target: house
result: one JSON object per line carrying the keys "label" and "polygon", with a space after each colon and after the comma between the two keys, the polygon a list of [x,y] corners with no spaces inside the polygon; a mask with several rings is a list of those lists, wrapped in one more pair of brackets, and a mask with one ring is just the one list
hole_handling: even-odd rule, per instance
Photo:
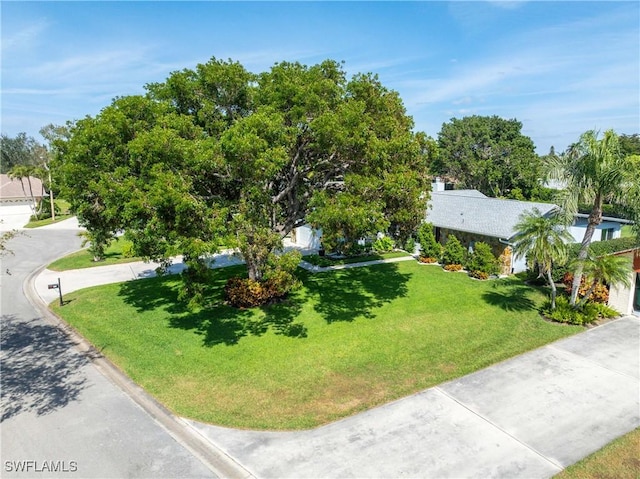
{"label": "house", "polygon": [[29,222],[30,217],[34,214],[37,209],[39,203],[46,194],[41,180],[34,177],[26,177],[22,179],[13,179],[5,174],[0,174],[0,218],[2,221],[0,224],[0,229],[5,231],[22,227]]}
{"label": "house", "polygon": [[631,267],[629,272],[631,281],[630,287],[618,284],[611,285],[609,295],[608,305],[623,314],[634,314],[640,316],[640,248],[636,248],[625,251],[614,253],[616,255],[624,256],[629,258]]}
{"label": "house", "polygon": [[[474,244],[481,241],[490,245],[496,256],[500,258],[502,274],[517,273],[526,269],[526,259],[512,254],[513,239],[517,233],[516,226],[522,214],[537,208],[544,217],[559,209],[555,204],[491,198],[476,190],[445,190],[443,183],[436,179],[432,186],[432,191],[425,219],[434,225],[436,238],[440,243],[445,243],[448,235],[454,234],[465,247],[472,249]],[[627,220],[605,217],[598,227],[592,241],[611,239],[620,237],[622,224],[631,223]],[[569,230],[576,242],[581,242],[587,227],[587,215],[578,214]]]}

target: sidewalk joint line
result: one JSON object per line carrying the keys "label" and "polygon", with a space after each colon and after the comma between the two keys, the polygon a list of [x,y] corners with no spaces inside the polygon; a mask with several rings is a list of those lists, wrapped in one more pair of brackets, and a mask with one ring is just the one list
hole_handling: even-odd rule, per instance
{"label": "sidewalk joint line", "polygon": [[531,451],[548,463],[549,463],[560,470],[558,472],[564,469],[564,467],[548,457],[530,445],[521,440],[489,419],[460,400],[448,393],[439,386],[433,388],[438,391],[473,414],[493,427],[517,442],[527,449]]}

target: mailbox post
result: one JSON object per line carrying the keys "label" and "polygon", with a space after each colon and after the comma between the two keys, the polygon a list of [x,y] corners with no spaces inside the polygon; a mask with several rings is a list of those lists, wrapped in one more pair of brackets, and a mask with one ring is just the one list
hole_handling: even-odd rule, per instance
{"label": "mailbox post", "polygon": [[61,285],[60,278],[58,278],[58,283],[48,284],[48,289],[57,289],[59,293],[59,300],[60,306],[63,306],[63,299],[61,289]]}

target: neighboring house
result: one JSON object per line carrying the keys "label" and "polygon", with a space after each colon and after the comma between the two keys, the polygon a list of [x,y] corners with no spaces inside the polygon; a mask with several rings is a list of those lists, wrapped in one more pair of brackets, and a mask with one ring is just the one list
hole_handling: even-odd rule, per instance
{"label": "neighboring house", "polygon": [[629,250],[615,253],[615,255],[625,256],[629,258],[631,266],[630,270],[631,284],[628,288],[622,285],[611,285],[610,290],[608,304],[617,311],[623,314],[634,314],[640,316],[640,248],[636,248]]}
{"label": "neighboring house", "polygon": [[[425,219],[434,225],[436,238],[440,242],[444,244],[449,234],[454,234],[466,248],[472,249],[474,244],[481,241],[489,244],[500,261],[502,274],[517,273],[526,269],[526,258],[511,255],[513,239],[517,232],[515,228],[522,214],[537,208],[544,217],[560,208],[554,204],[490,198],[476,190],[445,190],[443,184],[437,178],[432,187],[431,197]],[[598,227],[592,242],[620,237],[622,225],[630,221],[606,217]],[[578,214],[569,230],[576,242],[581,242],[586,230],[588,215]]]}
{"label": "neighboring house", "polygon": [[38,205],[45,193],[45,191],[41,180],[34,177],[19,179],[11,179],[7,174],[0,174],[0,218],[2,222],[0,225],[0,229],[4,230],[8,230],[22,227],[26,224],[37,209]]}

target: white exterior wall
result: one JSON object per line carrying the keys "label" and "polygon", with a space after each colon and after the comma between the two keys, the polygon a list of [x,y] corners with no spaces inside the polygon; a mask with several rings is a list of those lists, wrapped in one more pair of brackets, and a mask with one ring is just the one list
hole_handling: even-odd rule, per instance
{"label": "white exterior wall", "polygon": [[303,225],[303,226],[296,228],[295,237],[296,239],[295,244],[300,247],[304,248],[315,249],[320,249],[321,230],[316,230],[312,229],[310,225]]}
{"label": "white exterior wall", "polygon": [[[624,315],[632,314],[634,307],[633,303],[636,287],[637,274],[631,267],[629,272],[631,283],[631,287],[626,287],[622,285],[612,285],[610,289],[608,305]],[[627,257],[632,262],[634,258],[634,252],[629,252],[621,255]]]}
{"label": "white exterior wall", "polygon": [[513,273],[517,273],[521,272],[526,271],[527,267],[526,263],[526,259],[527,258],[514,255],[512,257],[512,267]]}
{"label": "white exterior wall", "polygon": [[[602,230],[613,229],[613,235],[612,239],[619,238],[621,237],[621,223],[608,221],[603,221],[599,226],[598,224],[592,238],[592,242],[601,241]],[[581,243],[584,237],[585,232],[587,228],[587,219],[579,217],[569,229],[570,234],[574,237],[574,242]]]}

